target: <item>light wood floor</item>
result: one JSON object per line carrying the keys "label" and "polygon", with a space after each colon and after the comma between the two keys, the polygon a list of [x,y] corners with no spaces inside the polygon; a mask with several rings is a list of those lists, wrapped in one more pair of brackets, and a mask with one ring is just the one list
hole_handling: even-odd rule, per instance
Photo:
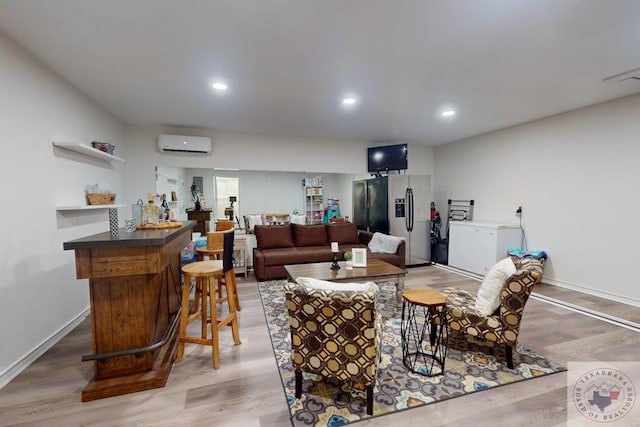
{"label": "light wood floor", "polygon": [[[223,331],[221,341],[221,369],[213,370],[210,349],[192,344],[186,347],[184,361],[174,366],[166,388],[82,403],[81,391],[92,376],[92,364],[80,361],[81,355],[91,353],[90,323],[86,320],[4,388],[0,392],[0,426],[24,425],[37,426],[290,426],[289,414],[268,334],[255,279],[238,277],[242,310],[239,314],[242,345],[234,346],[230,330]],[[357,425],[363,426],[417,425],[532,426],[561,426],[566,424],[566,372],[468,395],[447,401],[372,419]],[[640,333],[536,299],[529,299],[521,328],[520,342],[561,364],[573,361],[640,361]],[[429,287],[439,289],[449,286],[477,289],[479,281],[434,266],[409,269],[404,288]],[[542,285],[534,291],[610,312],[614,316],[637,321],[640,317],[640,309]]]}

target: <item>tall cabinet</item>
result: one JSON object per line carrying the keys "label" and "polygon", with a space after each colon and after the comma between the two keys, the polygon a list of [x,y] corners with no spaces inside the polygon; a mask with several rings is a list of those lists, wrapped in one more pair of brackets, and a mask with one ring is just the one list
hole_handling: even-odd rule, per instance
{"label": "tall cabinet", "polygon": [[322,177],[316,177],[312,179],[303,179],[303,188],[304,202],[306,221],[307,224],[323,224],[324,206],[322,182]]}

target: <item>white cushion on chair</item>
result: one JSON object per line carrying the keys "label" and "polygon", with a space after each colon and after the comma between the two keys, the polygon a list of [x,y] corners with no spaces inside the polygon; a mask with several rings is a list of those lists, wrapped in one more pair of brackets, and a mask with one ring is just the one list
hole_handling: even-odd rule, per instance
{"label": "white cushion on chair", "polygon": [[378,287],[374,282],[358,283],[343,283],[326,281],[307,277],[298,277],[296,280],[297,284],[311,288],[323,290],[346,291],[369,291],[378,292]]}
{"label": "white cushion on chair", "polygon": [[511,258],[509,257],[500,261],[491,268],[484,278],[477,293],[475,305],[475,309],[486,316],[493,314],[500,304],[501,291],[509,277],[516,272],[516,268]]}

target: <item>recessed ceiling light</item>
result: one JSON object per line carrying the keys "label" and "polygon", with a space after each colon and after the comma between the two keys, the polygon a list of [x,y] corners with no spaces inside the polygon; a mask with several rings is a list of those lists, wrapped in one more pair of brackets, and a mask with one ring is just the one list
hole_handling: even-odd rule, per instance
{"label": "recessed ceiling light", "polygon": [[433,117],[438,119],[449,120],[457,116],[458,113],[456,107],[451,103],[443,103],[435,109],[433,113]]}
{"label": "recessed ceiling light", "polygon": [[221,82],[217,82],[212,84],[213,89],[217,90],[218,91],[226,91],[228,88],[227,84]]}
{"label": "recessed ceiling light", "polygon": [[356,103],[357,102],[355,98],[351,97],[347,97],[342,100],[343,105],[352,105]]}

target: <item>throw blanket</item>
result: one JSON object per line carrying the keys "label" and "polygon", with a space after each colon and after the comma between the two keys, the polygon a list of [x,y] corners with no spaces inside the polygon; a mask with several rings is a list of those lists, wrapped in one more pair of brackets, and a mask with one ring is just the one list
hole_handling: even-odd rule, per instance
{"label": "throw blanket", "polygon": [[368,245],[369,248],[372,253],[384,253],[395,254],[399,245],[405,240],[403,237],[392,236],[377,232],[375,232],[371,240]]}

